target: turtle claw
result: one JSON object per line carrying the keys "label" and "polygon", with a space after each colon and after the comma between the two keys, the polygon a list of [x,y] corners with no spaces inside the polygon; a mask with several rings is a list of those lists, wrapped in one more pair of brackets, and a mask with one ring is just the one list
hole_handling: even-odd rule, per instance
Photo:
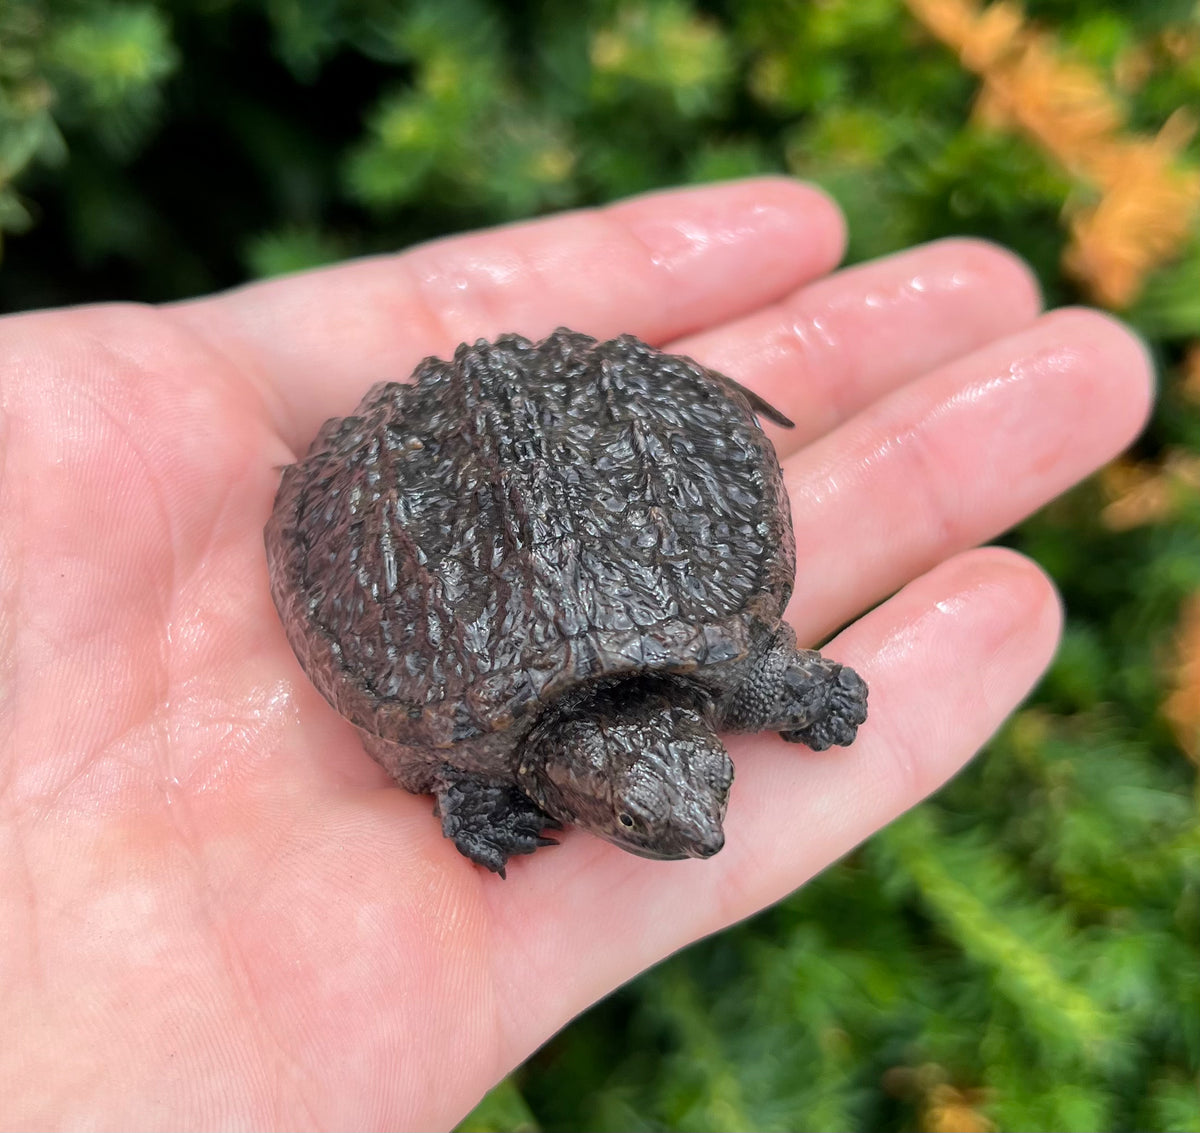
{"label": "turtle claw", "polygon": [[539,848],[558,844],[555,840],[541,835],[545,828],[559,828],[560,824],[551,818],[515,787],[477,777],[459,775],[447,780],[437,793],[436,814],[441,815],[443,834],[452,840],[464,856],[504,878],[508,857],[533,852]]}
{"label": "turtle claw", "polygon": [[804,728],[783,730],[780,734],[785,741],[807,744],[813,751],[823,751],[834,745],[847,746],[854,741],[858,727],[866,720],[867,685],[858,674],[849,668],[833,665],[829,679],[823,690],[824,700],[821,711]]}

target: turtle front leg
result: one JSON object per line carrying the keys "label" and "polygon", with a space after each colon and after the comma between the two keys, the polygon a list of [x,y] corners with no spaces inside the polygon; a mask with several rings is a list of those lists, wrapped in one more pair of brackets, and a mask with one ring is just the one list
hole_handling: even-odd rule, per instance
{"label": "turtle front leg", "polygon": [[782,624],[771,646],[750,664],[742,682],[723,706],[722,727],[737,732],[778,731],[784,740],[806,744],[817,752],[833,745],[850,745],[867,715],[867,685],[855,671],[812,651],[796,649],[794,631]]}
{"label": "turtle front leg", "polygon": [[531,853],[540,847],[556,844],[554,840],[541,836],[541,830],[560,826],[515,786],[445,767],[439,777],[440,785],[435,788],[436,801],[435,814],[441,817],[444,836],[453,840],[461,854],[505,878],[505,867],[509,856]]}

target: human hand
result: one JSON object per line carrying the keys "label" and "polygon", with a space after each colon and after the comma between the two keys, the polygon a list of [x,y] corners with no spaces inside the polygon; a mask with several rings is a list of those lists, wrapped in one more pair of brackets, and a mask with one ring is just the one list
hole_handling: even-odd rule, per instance
{"label": "human hand", "polygon": [[[790,181],[760,180],[665,194],[465,237],[169,307],[104,306],[12,317],[0,323],[0,741],[0,1020],[0,1124],[21,1127],[432,1127],[452,1124],[501,1076],[586,1005],[670,952],[780,898],[955,773],[1035,682],[1054,650],[1061,614],[1039,569],[1007,550],[972,550],[1091,471],[1132,439],[1147,412],[1151,377],[1143,349],[1120,325],[1092,311],[1039,314],[1035,284],[1009,254],[973,241],[946,241],[825,277],[842,253],[842,224],[823,196]],[[507,883],[470,864],[442,835],[429,801],[394,788],[299,670],[270,601],[261,536],[283,465],[302,453],[324,418],[349,412],[372,381],[406,376],[419,357],[509,330],[539,338],[560,323],[603,338],[626,332],[690,355],[755,389],[799,424],[774,431],[792,501],[800,566],[789,620],[810,644],[902,586],[826,648],[871,683],[871,716],[852,748],[811,754],[770,735],[729,738],[737,771],[722,853],[710,861],[651,862],[570,830],[558,848],[512,861]]]}

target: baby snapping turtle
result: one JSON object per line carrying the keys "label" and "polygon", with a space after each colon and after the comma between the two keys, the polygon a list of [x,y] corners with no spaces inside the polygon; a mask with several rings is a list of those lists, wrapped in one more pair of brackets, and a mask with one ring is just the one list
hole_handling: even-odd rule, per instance
{"label": "baby snapping turtle", "polygon": [[265,533],[272,593],[292,647],[315,686],[359,731],[367,750],[410,792],[435,794],[444,832],[468,858],[503,875],[507,858],[551,843],[541,831],[571,822],[647,858],[709,857],[720,849],[733,766],[716,732],[770,730],[817,750],[851,742],[866,716],[867,686],[854,671],[797,646],[781,616],[793,588],[795,551],[789,507],[776,455],[754,414],[792,424],[750,391],[685,357],[663,354],[629,335],[605,343],[562,328],[538,344],[514,334],[457,348],[452,363],[429,357],[417,367],[412,384],[384,383],[372,387],[353,416],[325,423],[304,460],[287,468]]}

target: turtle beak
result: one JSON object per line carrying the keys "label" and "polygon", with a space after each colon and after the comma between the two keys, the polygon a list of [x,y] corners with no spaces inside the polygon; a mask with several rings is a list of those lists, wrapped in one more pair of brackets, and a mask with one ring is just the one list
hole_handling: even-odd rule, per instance
{"label": "turtle beak", "polygon": [[710,858],[722,849],[725,843],[725,836],[720,821],[715,819],[697,825],[696,829],[690,832],[690,836],[684,848],[687,856],[702,859]]}
{"label": "turtle beak", "polygon": [[654,860],[678,860],[687,858],[708,859],[724,848],[725,839],[720,816],[710,816],[693,816],[684,828],[681,823],[675,827],[671,837],[652,844],[639,844],[627,838],[608,838],[625,850],[638,856]]}

